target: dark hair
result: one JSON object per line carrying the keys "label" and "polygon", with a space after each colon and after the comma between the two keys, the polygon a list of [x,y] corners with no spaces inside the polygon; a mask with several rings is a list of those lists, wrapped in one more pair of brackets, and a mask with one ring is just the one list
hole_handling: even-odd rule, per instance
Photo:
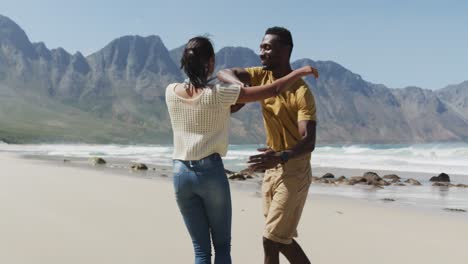
{"label": "dark hair", "polygon": [[265,35],[270,34],[278,36],[279,42],[281,42],[283,45],[290,46],[290,55],[292,52],[293,46],[293,42],[291,33],[288,29],[281,27],[271,27],[266,30]]}
{"label": "dark hair", "polygon": [[193,38],[189,40],[185,46],[181,60],[181,67],[189,79],[191,84],[196,88],[201,88],[207,85],[208,80],[209,63],[210,59],[214,57],[214,51],[213,46],[210,40],[207,37],[199,36]]}

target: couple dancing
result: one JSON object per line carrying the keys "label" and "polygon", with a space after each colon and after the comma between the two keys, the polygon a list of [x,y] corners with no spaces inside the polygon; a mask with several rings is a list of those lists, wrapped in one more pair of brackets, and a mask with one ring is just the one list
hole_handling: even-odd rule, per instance
{"label": "couple dancing", "polygon": [[289,63],[293,45],[291,34],[286,28],[274,27],[267,30],[260,45],[260,56],[263,67],[224,69],[217,74],[218,79],[226,84],[211,85],[208,82],[214,70],[215,58],[213,47],[209,39],[202,37],[196,37],[189,40],[185,47],[181,61],[181,67],[188,77],[189,82],[170,84],[166,90],[166,101],[170,116],[174,135],[173,171],[174,176],[173,180],[177,203],[193,242],[196,264],[211,263],[211,240],[214,247],[216,264],[231,264],[231,221],[232,215],[230,189],[221,157],[226,155],[228,146],[229,116],[231,112],[240,109],[243,104],[256,101],[261,101],[267,138],[267,148],[261,150],[261,154],[249,157],[250,169],[258,171],[266,170],[262,186],[265,221],[263,240],[265,263],[279,263],[280,252],[293,264],[311,263],[300,246],[293,238],[297,236],[296,230],[306,199],[311,179],[310,157],[315,145],[316,119],[314,98],[306,83],[300,78],[312,74],[317,78],[317,70],[308,65],[293,71]]}

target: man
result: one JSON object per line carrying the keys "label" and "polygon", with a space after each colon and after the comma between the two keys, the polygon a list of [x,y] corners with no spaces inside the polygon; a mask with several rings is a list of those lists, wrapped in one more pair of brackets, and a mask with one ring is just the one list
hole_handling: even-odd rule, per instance
{"label": "man", "polygon": [[[308,86],[303,80],[299,80],[285,92],[278,96],[266,99],[261,103],[267,139],[267,148],[259,149],[262,153],[249,158],[250,168],[259,171],[265,171],[262,187],[265,221],[263,244],[265,256],[265,263],[272,264],[279,263],[279,251],[292,263],[296,264],[311,263],[299,245],[293,238],[297,236],[297,228],[306,199],[311,180],[310,156],[315,147],[316,127],[316,114],[314,98]],[[260,45],[260,57],[263,67],[225,69],[218,73],[218,79],[225,82],[243,85],[258,85],[270,83],[274,80],[282,77],[291,72],[290,57],[293,47],[292,35],[287,29],[279,27],[268,28]],[[315,77],[318,78],[318,72],[314,72]]]}

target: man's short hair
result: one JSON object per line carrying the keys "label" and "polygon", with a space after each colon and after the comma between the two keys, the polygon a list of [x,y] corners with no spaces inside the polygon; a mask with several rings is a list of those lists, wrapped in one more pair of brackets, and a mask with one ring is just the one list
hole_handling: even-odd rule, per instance
{"label": "man's short hair", "polygon": [[279,37],[279,40],[282,44],[290,46],[291,52],[292,52],[293,47],[293,43],[292,36],[289,30],[285,28],[281,27],[271,27],[266,30],[265,35],[270,34],[275,35]]}

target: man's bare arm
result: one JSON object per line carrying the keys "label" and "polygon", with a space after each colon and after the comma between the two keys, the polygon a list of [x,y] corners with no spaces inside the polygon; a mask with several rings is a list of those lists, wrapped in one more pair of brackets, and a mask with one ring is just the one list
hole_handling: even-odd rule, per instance
{"label": "man's bare arm", "polygon": [[231,115],[232,113],[236,113],[237,112],[245,106],[245,104],[243,103],[237,103],[239,104],[231,105],[230,110]]}
{"label": "man's bare arm", "polygon": [[298,121],[298,126],[299,132],[302,137],[294,147],[289,150],[285,150],[289,153],[289,158],[292,158],[304,155],[313,152],[315,148],[316,138],[316,121],[308,120]]}
{"label": "man's bare arm", "polygon": [[243,86],[250,86],[251,84],[251,77],[250,75],[245,69],[241,68],[231,68],[233,69],[228,69],[220,70],[217,74],[217,78],[221,81],[227,83],[233,84],[237,84]]}

